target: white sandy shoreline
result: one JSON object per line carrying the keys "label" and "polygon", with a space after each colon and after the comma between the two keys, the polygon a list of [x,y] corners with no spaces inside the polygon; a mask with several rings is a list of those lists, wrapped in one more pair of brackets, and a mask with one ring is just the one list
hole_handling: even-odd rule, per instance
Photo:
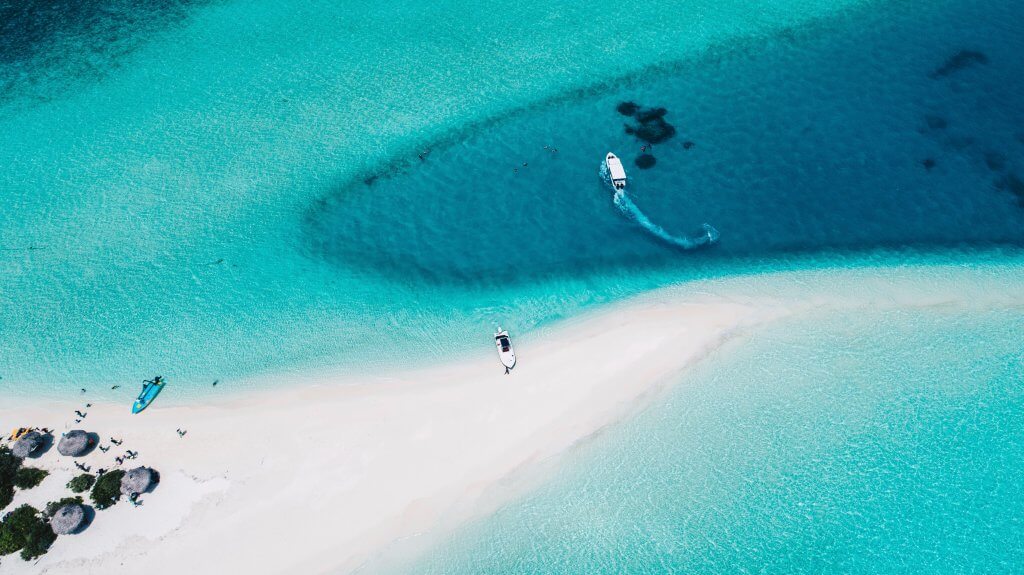
{"label": "white sandy shoreline", "polygon": [[[36,565],[9,556],[0,562],[3,573],[314,573],[351,571],[391,548],[392,542],[418,534],[436,534],[489,510],[525,484],[538,465],[646,405],[687,368],[726,341],[765,323],[808,311],[922,307],[963,309],[1024,306],[1024,272],[1020,266],[946,266],[775,274],[703,282],[657,291],[586,314],[517,341],[520,365],[507,378],[491,354],[447,365],[343,381],[323,375],[323,385],[293,384],[200,405],[163,407],[157,404],[141,416],[131,416],[124,404],[93,405],[81,428],[124,439],[124,446],[141,452],[136,463],[150,465],[162,472],[163,481],[138,510],[124,503],[102,512],[84,533],[60,538]],[[73,428],[73,411],[79,402],[0,406],[0,421],[4,426],[31,425],[63,430]],[[63,495],[62,486],[77,470],[53,449],[30,464],[53,470],[41,486],[18,494],[16,501],[39,505]],[[83,458],[92,467],[109,467],[116,451]],[[183,440],[174,432],[179,426],[190,431]]]}

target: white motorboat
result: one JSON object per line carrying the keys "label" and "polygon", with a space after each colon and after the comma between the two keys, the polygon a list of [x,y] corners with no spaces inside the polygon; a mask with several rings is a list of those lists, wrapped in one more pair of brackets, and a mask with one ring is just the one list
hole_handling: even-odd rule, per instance
{"label": "white motorboat", "polygon": [[608,174],[613,186],[617,190],[624,190],[626,183],[626,175],[621,160],[613,153],[609,152],[606,156],[606,163],[608,170]]}
{"label": "white motorboat", "polygon": [[495,333],[495,344],[501,363],[509,370],[515,367],[516,361],[516,357],[508,332],[499,327]]}

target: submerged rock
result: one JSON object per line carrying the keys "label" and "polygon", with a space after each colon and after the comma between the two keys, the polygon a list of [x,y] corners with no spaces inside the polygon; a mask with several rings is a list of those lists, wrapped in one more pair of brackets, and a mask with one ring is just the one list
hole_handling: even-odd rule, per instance
{"label": "submerged rock", "polygon": [[659,144],[673,137],[677,130],[665,120],[668,110],[662,107],[643,108],[632,102],[624,102],[618,106],[619,113],[634,116],[637,124],[631,125],[624,125],[625,132],[638,138],[650,144]]}
{"label": "submerged rock", "polygon": [[1024,204],[1024,181],[1014,173],[1010,173],[995,182],[995,184],[998,189],[1008,191],[1016,196],[1023,206]]}
{"label": "submerged rock", "polygon": [[931,78],[935,79],[948,76],[954,73],[978,64],[986,64],[990,61],[985,54],[979,51],[964,49],[949,57],[945,63],[930,74]]}
{"label": "submerged rock", "polygon": [[662,118],[659,117],[654,120],[635,126],[626,126],[624,131],[628,134],[634,135],[639,139],[651,144],[659,144],[671,138],[675,135],[676,131],[674,127]]}
{"label": "submerged rock", "polygon": [[931,158],[926,158],[921,162],[925,169],[929,171],[933,169],[936,165],[936,161]]}
{"label": "submerged rock", "polygon": [[635,163],[638,168],[643,169],[648,169],[656,165],[657,161],[653,155],[649,154],[642,154],[635,159]]}
{"label": "submerged rock", "polygon": [[640,109],[639,105],[633,102],[625,101],[627,102],[621,102],[616,108],[617,112],[622,115],[627,116],[633,116]]}
{"label": "submerged rock", "polygon": [[992,151],[985,152],[985,162],[990,171],[997,172],[1001,172],[1006,168],[1007,160],[1006,156],[998,152]]}
{"label": "submerged rock", "polygon": [[685,141],[683,144],[683,149],[688,150],[692,149],[695,145],[695,143],[691,141]]}
{"label": "submerged rock", "polygon": [[662,118],[668,113],[667,109],[662,107],[652,108],[639,110],[636,114],[636,118],[638,122],[643,123],[653,122]]}
{"label": "submerged rock", "polygon": [[944,129],[949,125],[946,119],[940,116],[934,115],[926,115],[925,118],[926,123],[929,129],[934,130],[939,130]]}

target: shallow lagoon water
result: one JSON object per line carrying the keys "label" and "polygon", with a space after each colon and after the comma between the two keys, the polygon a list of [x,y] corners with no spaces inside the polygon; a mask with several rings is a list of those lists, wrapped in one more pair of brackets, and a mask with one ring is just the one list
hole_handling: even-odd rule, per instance
{"label": "shallow lagoon water", "polygon": [[[212,380],[322,366],[348,371],[403,361],[434,361],[475,348],[495,320],[520,330],[575,310],[578,302],[606,299],[611,292],[578,289],[576,270],[564,269],[568,282],[503,292],[472,281],[443,290],[422,288],[422,272],[387,278],[360,265],[336,264],[315,253],[304,223],[320,201],[380,171],[413,166],[418,148],[459,141],[584,87],[602,92],[662,61],[693,57],[707,47],[753,37],[828,15],[846,3],[798,1],[774,4],[752,13],[743,1],[637,6],[526,2],[493,10],[477,2],[450,1],[423,6],[373,2],[323,3],[229,2],[182,4],[137,26],[107,14],[86,27],[54,18],[42,41],[8,33],[4,41],[40,47],[31,56],[17,58],[0,112],[3,209],[0,213],[0,268],[5,280],[0,295],[0,368],[10,391],[30,394],[78,389],[80,383],[125,383],[161,372],[181,390],[198,389]],[[110,52],[82,49],[90,32],[124,39],[124,50]],[[630,279],[599,281],[623,292],[635,292]],[[83,53],[90,54],[86,72],[70,66]],[[618,22],[621,34],[607,33]]]}
{"label": "shallow lagoon water", "polygon": [[[0,368],[9,393],[61,393],[86,383],[125,383],[162,372],[186,394],[218,379],[323,367],[347,372],[487,352],[487,331],[497,322],[521,334],[588,306],[688,278],[789,265],[793,255],[826,266],[839,252],[910,247],[923,251],[1021,244],[1024,214],[1010,177],[1021,173],[1019,33],[1011,26],[1015,5],[994,1],[982,3],[941,2],[924,9],[907,2],[841,10],[829,3],[790,3],[755,13],[734,4],[621,7],[584,16],[582,5],[483,14],[475,3],[393,12],[377,4],[356,6],[364,18],[345,17],[346,41],[336,38],[339,14],[326,2],[285,9],[269,3],[199,5],[70,91],[65,83],[36,83],[48,99],[14,98],[0,109],[4,156],[0,307]],[[682,252],[651,236],[617,210],[596,176],[601,156],[614,148],[630,165],[641,144],[625,132],[615,107],[622,99],[667,108],[678,135],[655,148],[656,167],[632,171],[631,200],[657,225],[678,236],[711,222],[723,235],[712,250]],[[964,48],[984,51],[988,61],[934,79],[928,76]],[[606,35],[607,17],[624,17],[624,36]],[[469,32],[453,24],[454,15],[474,16],[480,25]],[[373,33],[403,40],[383,50]],[[309,37],[263,31],[305,29]],[[491,57],[477,52],[493,41]]]}
{"label": "shallow lagoon water", "polygon": [[1024,359],[1020,347],[1024,323],[1021,307],[983,312],[940,307],[928,310],[813,314],[778,324],[726,345],[692,371],[665,397],[636,418],[607,431],[560,463],[552,481],[431,547],[424,558],[387,572],[457,575],[463,573],[886,573],[1017,573],[1024,567],[1024,491],[1018,478],[1024,450],[1024,424],[1019,416],[1024,406]]}
{"label": "shallow lagoon water", "polygon": [[[221,378],[220,393],[247,376],[321,367],[350,372],[492,351],[487,337],[494,322],[524,334],[588,307],[687,279],[756,271],[950,259],[996,261],[1015,254],[1024,239],[1024,118],[1021,7],[1009,0],[751,3],[746,0],[666,3],[522,2],[495,9],[483,3],[451,1],[420,6],[375,2],[256,2],[180,3],[139,23],[87,12],[89,26],[55,19],[31,39],[5,28],[0,106],[0,397],[66,395],[82,386],[137,381],[159,371],[175,383],[175,402]],[[728,346],[684,380],[665,401],[571,456],[558,480],[457,533],[407,570],[418,573],[535,572],[1019,572],[1021,542],[1020,309],[994,309],[804,318]],[[631,173],[630,199],[652,223],[677,236],[713,223],[722,238],[710,249],[680,251],[626,218],[598,177],[599,160],[611,149],[622,155]],[[666,108],[678,135],[655,146],[650,169],[633,167],[641,146],[615,107],[626,100]]]}

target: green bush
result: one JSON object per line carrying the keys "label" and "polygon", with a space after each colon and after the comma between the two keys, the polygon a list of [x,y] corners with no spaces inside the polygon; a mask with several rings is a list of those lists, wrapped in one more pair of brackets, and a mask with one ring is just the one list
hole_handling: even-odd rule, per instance
{"label": "green bush", "polygon": [[16,471],[14,485],[20,489],[30,489],[37,486],[48,475],[47,471],[41,469],[30,467],[22,467]]}
{"label": "green bush", "polygon": [[0,555],[8,555],[20,550],[22,559],[31,560],[45,553],[56,538],[55,534],[36,509],[26,504],[15,509],[0,524]]}
{"label": "green bush", "polygon": [[21,464],[21,460],[13,455],[8,447],[4,446],[0,446],[0,509],[4,508],[12,502],[14,494],[15,480],[18,470]]}
{"label": "green bush", "polygon": [[120,497],[120,482],[125,473],[123,470],[115,470],[110,472],[102,474],[97,478],[91,492],[91,498],[96,508],[100,510],[108,508],[117,502]]}
{"label": "green bush", "polygon": [[58,510],[66,505],[72,504],[81,505],[84,503],[80,496],[75,496],[73,497],[67,497],[57,501],[48,503],[44,511],[44,515],[48,519],[54,516]]}
{"label": "green bush", "polygon": [[90,489],[93,485],[97,477],[88,473],[84,473],[77,476],[68,482],[67,486],[73,493],[81,493]]}

